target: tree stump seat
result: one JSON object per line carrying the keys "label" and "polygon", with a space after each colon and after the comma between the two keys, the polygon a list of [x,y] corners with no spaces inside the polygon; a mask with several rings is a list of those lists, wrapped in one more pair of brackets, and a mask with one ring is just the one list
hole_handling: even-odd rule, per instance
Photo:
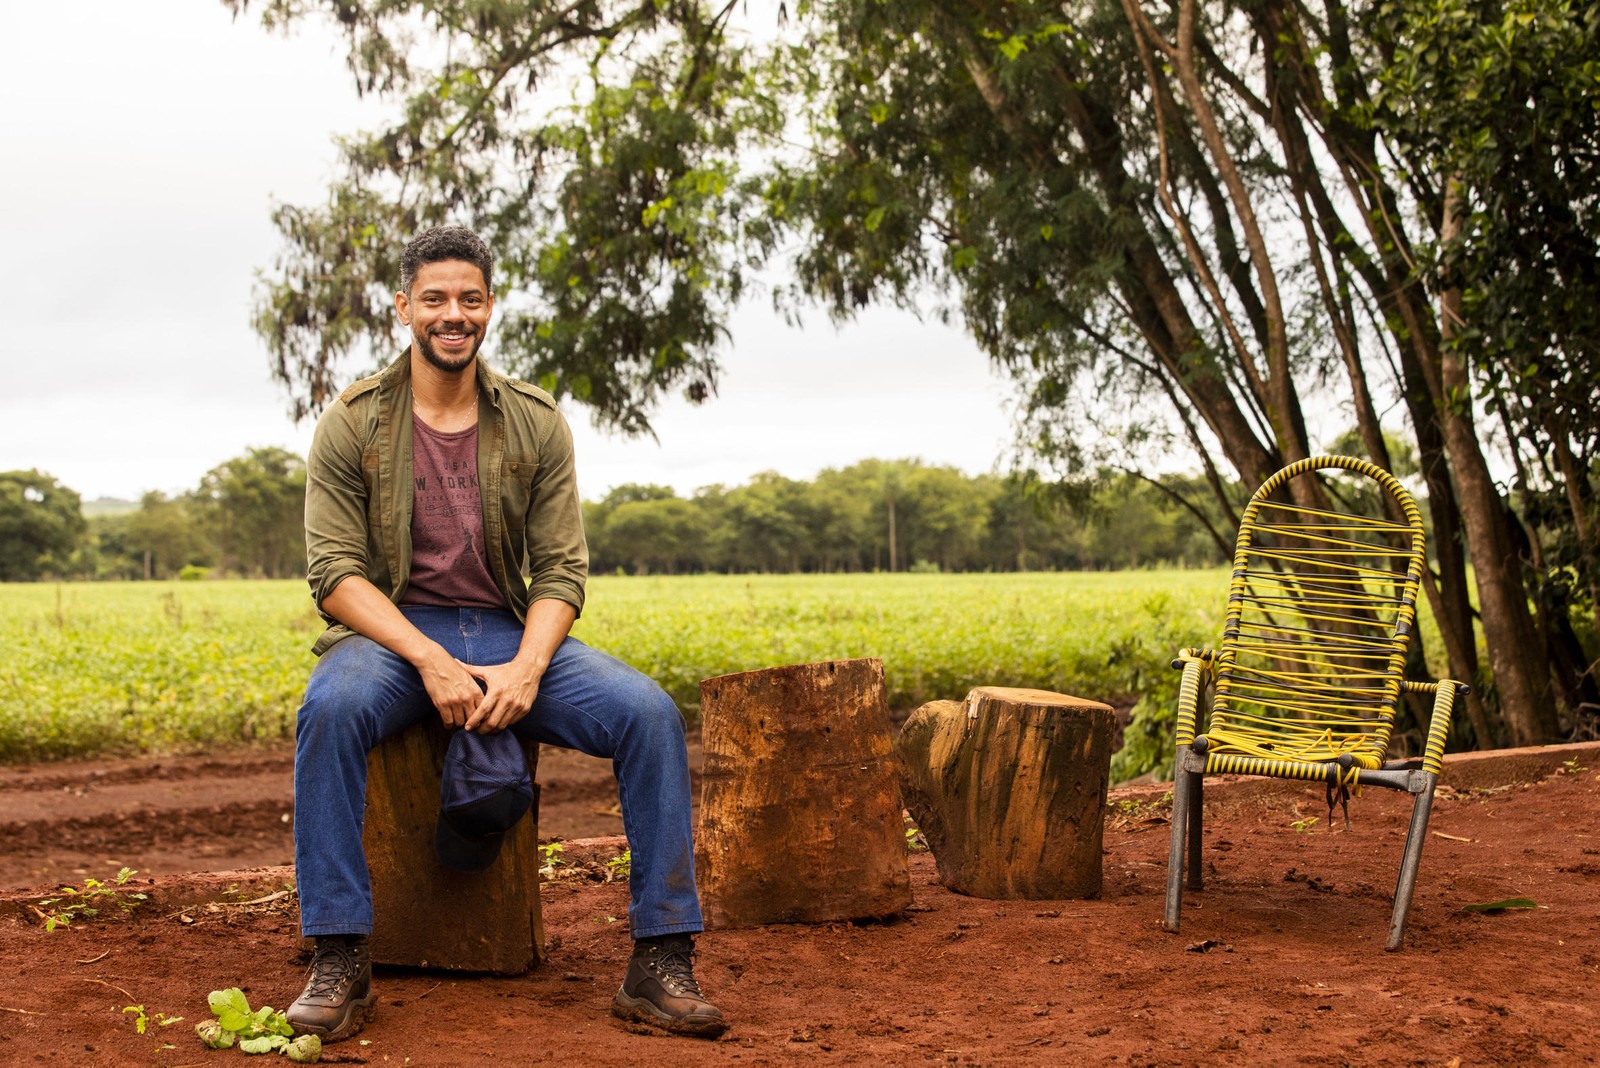
{"label": "tree stump seat", "polygon": [[886,917],[901,912],[912,902],[902,809],[895,772],[882,662],[875,658],[776,667],[712,678],[701,682],[703,763],[697,875],[707,927],[726,928],[776,923],[810,923]]}
{"label": "tree stump seat", "polygon": [[903,726],[896,744],[906,805],[933,852],[942,884],[962,894],[995,899],[1077,899],[1098,897],[1101,891],[1103,826],[1108,784],[1113,712],[1106,704],[1041,690],[979,686],[962,702],[937,700],[916,710]]}
{"label": "tree stump seat", "polygon": [[[539,892],[538,782],[529,814],[508,831],[498,859],[482,872],[457,872],[441,866],[434,853],[434,837],[440,798],[440,777],[450,732],[433,716],[380,743],[369,755],[366,814],[363,841],[371,879],[374,913],[371,953],[374,963],[518,975],[545,959]],[[524,744],[531,776],[537,771],[538,744]]]}

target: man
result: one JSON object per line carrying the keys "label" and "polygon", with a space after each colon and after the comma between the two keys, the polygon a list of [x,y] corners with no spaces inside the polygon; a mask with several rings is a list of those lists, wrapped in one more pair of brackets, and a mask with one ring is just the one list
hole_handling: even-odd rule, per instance
{"label": "man", "polygon": [[362,844],[367,752],[380,741],[433,713],[450,729],[515,736],[613,759],[631,857],[629,921],[635,947],[612,1012],[679,1033],[714,1037],[727,1027],[721,1012],[703,997],[692,973],[693,935],[703,929],[694,880],[689,780],[682,718],[670,698],[646,676],[568,636],[583,603],[587,565],[570,430],[547,392],[493,372],[477,357],[493,312],[491,252],[475,234],[458,226],[420,233],[404,250],[395,311],[411,335],[410,349],[387,369],[348,388],[319,420],[308,462],[306,525],[310,586],[329,627],[313,647],[318,656],[297,721],[295,841],[302,933],[317,940],[309,981],[287,1015],[294,1027],[336,1041],[356,1034],[376,1004],[366,939],[372,928],[371,892]]}

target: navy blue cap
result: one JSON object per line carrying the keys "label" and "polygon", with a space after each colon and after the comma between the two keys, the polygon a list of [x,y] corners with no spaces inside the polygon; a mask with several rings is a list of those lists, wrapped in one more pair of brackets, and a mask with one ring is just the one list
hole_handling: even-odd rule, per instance
{"label": "navy blue cap", "polygon": [[509,730],[485,735],[458,728],[450,739],[442,770],[440,812],[436,830],[436,854],[444,866],[461,871],[477,871],[489,867],[497,858],[505,834],[531,807],[534,792],[525,754],[519,741]]}

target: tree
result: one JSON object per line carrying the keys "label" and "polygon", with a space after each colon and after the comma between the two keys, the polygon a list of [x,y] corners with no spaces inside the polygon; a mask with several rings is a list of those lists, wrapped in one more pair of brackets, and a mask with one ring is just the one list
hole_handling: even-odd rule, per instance
{"label": "tree", "polygon": [[210,533],[220,563],[243,574],[277,578],[305,574],[304,503],[306,472],[304,459],[279,447],[256,448],[207,472],[192,498]]}
{"label": "tree", "polygon": [[703,570],[705,566],[707,526],[703,516],[693,503],[676,497],[626,501],[611,511],[605,526],[605,559],[622,561],[631,573],[638,575],[657,573],[673,574]]}
{"label": "tree", "polygon": [[[778,296],[786,309],[814,299],[839,318],[879,301],[955,315],[1021,390],[1024,445],[1053,474],[1090,478],[1105,463],[1147,472],[1181,449],[1198,462],[1219,523],[1232,517],[1244,488],[1317,447],[1313,414],[1338,406],[1372,459],[1388,467],[1386,411],[1404,417],[1420,463],[1434,535],[1434,566],[1425,583],[1453,674],[1479,683],[1468,709],[1476,740],[1546,741],[1559,729],[1548,675],[1554,628],[1535,626],[1521,543],[1550,480],[1530,465],[1526,489],[1513,497],[1496,484],[1481,423],[1505,390],[1458,345],[1474,288],[1457,284],[1430,291],[1429,248],[1457,248],[1462,218],[1451,169],[1391,166],[1406,155],[1404,122],[1386,122],[1383,79],[1435,17],[1358,20],[1344,4],[1178,0],[822,2],[799,5],[777,40],[756,44],[726,32],[738,5],[590,3],[554,9],[533,0],[488,6],[453,0],[269,0],[261,11],[278,24],[320,7],[341,20],[360,85],[405,99],[404,115],[390,127],[346,144],[344,172],[323,208],[278,210],[287,252],[263,294],[258,323],[302,409],[327,399],[333,361],[363,338],[382,348],[390,330],[382,291],[404,233],[447,216],[475,223],[505,252],[504,284],[529,298],[503,332],[501,354],[513,370],[594,407],[601,419],[639,431],[665,388],[703,398],[715,390],[715,349],[750,268],[782,252],[796,281]],[[889,568],[904,566],[902,488],[892,467],[880,488]],[[580,66],[586,73],[570,109],[533,121],[534,87]],[[1545,51],[1567,103],[1593,100],[1589,56]],[[1559,185],[1523,182],[1527,213],[1572,211]],[[1511,436],[1561,431],[1538,407],[1498,419]],[[402,44],[417,18],[437,37],[438,66],[419,61]],[[1479,669],[1469,560],[1492,677]],[[1492,8],[1446,0],[1472,27],[1491,21]],[[1538,296],[1536,286],[1492,290],[1514,310]],[[795,548],[762,539],[760,566],[795,557]],[[1515,264],[1515,256],[1483,241],[1486,264]],[[1593,462],[1573,494],[1593,500]],[[749,500],[784,510],[769,486]],[[793,512],[771,531],[804,528]]]}
{"label": "tree", "polygon": [[1439,204],[1439,239],[1425,250],[1424,275],[1445,304],[1449,356],[1487,400],[1488,413],[1505,431],[1520,507],[1512,544],[1524,558],[1539,610],[1538,622],[1569,706],[1600,703],[1593,653],[1585,655],[1571,625],[1574,614],[1586,615],[1591,639],[1600,635],[1600,414],[1593,402],[1600,371],[1600,209],[1600,9],[1559,0],[1519,0],[1508,5],[1459,0],[1436,4],[1394,0],[1375,5],[1368,17],[1373,38],[1395,59],[1381,75],[1369,117],[1411,172],[1445,194]]}
{"label": "tree", "polygon": [[0,472],[0,581],[34,581],[46,576],[61,577],[65,574],[87,528],[81,509],[80,495],[45,473],[33,469]]}
{"label": "tree", "polygon": [[205,566],[211,563],[217,550],[208,537],[207,525],[215,527],[215,522],[208,524],[197,513],[197,497],[173,500],[157,490],[143,494],[139,510],[127,518],[121,548],[137,560],[139,576],[147,580],[173,578],[187,565]]}

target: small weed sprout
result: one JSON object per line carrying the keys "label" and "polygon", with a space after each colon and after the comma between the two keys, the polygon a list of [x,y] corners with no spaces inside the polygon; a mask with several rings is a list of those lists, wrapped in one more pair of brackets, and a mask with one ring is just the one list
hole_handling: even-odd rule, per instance
{"label": "small weed sprout", "polygon": [[631,875],[631,849],[627,849],[621,854],[611,858],[605,862],[606,874],[606,882],[629,879]]}
{"label": "small weed sprout", "polygon": [[1577,758],[1573,758],[1563,762],[1561,773],[1566,774],[1578,774],[1588,769]]}
{"label": "small weed sprout", "polygon": [[1298,833],[1311,833],[1313,827],[1320,821],[1318,817],[1308,817],[1293,821],[1289,825]]}
{"label": "small weed sprout", "polygon": [[99,913],[99,899],[111,897],[123,913],[130,912],[148,898],[143,892],[119,893],[137,871],[124,866],[110,883],[92,878],[86,878],[82,889],[64,884],[60,889],[62,896],[43,900],[39,903],[45,911],[41,911],[47,932],[71,925],[75,919],[93,917]]}
{"label": "small weed sprout", "polygon": [[554,878],[557,868],[566,866],[566,861],[561,857],[564,850],[562,843],[558,842],[549,842],[538,847],[543,860],[539,873],[547,878]]}
{"label": "small weed sprout", "polygon": [[905,847],[908,853],[915,854],[929,849],[928,841],[921,830],[912,820],[908,814],[904,819],[905,826],[904,831]]}
{"label": "small weed sprout", "polygon": [[182,1016],[170,1017],[160,1011],[152,1015],[147,1014],[144,1004],[124,1007],[123,1014],[132,1014],[137,1033],[141,1035],[146,1034],[152,1022],[159,1027],[166,1027],[184,1020]]}

